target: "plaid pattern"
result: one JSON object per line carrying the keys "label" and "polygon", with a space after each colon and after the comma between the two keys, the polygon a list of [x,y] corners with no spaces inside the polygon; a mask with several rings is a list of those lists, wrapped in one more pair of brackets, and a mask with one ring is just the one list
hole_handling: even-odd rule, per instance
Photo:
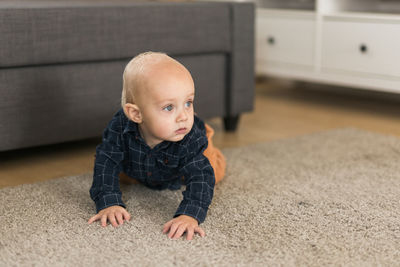
{"label": "plaid pattern", "polygon": [[186,189],[183,193],[183,199],[175,213],[174,217],[184,214],[196,218],[200,224],[204,221],[213,196],[215,181],[214,172],[207,158],[202,153],[207,148],[208,142],[204,124],[199,118],[195,116],[193,128],[181,141],[177,142],[164,141],[151,149],[140,136],[138,125],[127,118],[121,108],[115,115],[103,133],[103,140],[96,150],[93,183],[90,190],[90,194],[96,205],[97,212],[110,206],[117,205],[126,207],[122,200],[122,196],[119,185],[119,173],[123,172],[151,188],[160,190],[167,189],[175,190],[180,188],[182,184],[186,185]]}

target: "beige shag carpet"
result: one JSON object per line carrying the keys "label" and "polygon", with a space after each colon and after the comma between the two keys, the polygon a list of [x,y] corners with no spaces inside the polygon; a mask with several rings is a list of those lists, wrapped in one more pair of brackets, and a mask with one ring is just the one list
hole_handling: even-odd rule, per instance
{"label": "beige shag carpet", "polygon": [[87,221],[94,211],[94,205],[90,199],[88,192],[91,182],[91,174],[64,178],[28,185],[0,189],[0,266],[211,266],[296,266],[300,265],[315,266],[335,265],[358,266],[378,265],[398,266],[400,261],[400,139],[371,133],[355,129],[343,129],[313,134],[291,139],[244,147],[224,150],[228,163],[227,175],[224,181],[217,185],[214,199],[203,227],[208,235],[204,238],[197,237],[189,242],[183,239],[174,242],[161,233],[162,225],[171,218],[182,197],[181,191],[152,191],[140,185],[122,185],[123,196],[133,219],[119,228],[108,227],[103,228],[97,223],[88,226]]}

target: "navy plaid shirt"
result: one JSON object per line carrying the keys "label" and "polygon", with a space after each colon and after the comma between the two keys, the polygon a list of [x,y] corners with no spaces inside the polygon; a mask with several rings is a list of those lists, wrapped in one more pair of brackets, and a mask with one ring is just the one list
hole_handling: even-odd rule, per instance
{"label": "navy plaid shirt", "polygon": [[203,154],[208,145],[204,123],[199,118],[195,116],[192,130],[181,141],[175,142],[165,141],[159,144],[152,149],[147,145],[140,135],[138,125],[127,118],[121,108],[113,117],[103,134],[103,140],[96,150],[93,183],[90,190],[90,195],[96,205],[97,212],[110,206],[117,205],[125,207],[119,185],[119,173],[123,172],[151,188],[156,189],[170,189],[175,190],[180,188],[182,184],[186,185],[186,189],[183,193],[183,199],[175,213],[174,217],[184,214],[196,218],[200,224],[204,221],[213,196],[215,181],[214,172],[209,161]]}

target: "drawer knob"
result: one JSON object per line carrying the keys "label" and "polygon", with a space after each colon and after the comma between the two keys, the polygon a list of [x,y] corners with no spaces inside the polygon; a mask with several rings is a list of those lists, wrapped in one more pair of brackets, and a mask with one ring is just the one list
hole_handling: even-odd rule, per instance
{"label": "drawer knob", "polygon": [[359,48],[361,53],[366,53],[368,49],[368,48],[365,44],[361,44]]}
{"label": "drawer knob", "polygon": [[268,44],[273,45],[275,44],[275,38],[273,36],[269,36],[268,38],[267,36],[267,40]]}

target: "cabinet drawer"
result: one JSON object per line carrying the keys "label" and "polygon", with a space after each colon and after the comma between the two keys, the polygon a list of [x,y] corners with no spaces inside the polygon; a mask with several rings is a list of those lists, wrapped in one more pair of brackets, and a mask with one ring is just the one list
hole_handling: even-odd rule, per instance
{"label": "cabinet drawer", "polygon": [[257,59],[264,62],[269,62],[286,63],[310,66],[313,65],[314,51],[315,22],[314,18],[267,17],[268,15],[258,16],[256,28],[256,47]]}
{"label": "cabinet drawer", "polygon": [[323,22],[321,65],[323,69],[330,69],[355,72],[369,74],[374,74],[400,77],[400,24],[394,22],[385,24],[381,23],[361,21],[341,21],[329,20]]}

